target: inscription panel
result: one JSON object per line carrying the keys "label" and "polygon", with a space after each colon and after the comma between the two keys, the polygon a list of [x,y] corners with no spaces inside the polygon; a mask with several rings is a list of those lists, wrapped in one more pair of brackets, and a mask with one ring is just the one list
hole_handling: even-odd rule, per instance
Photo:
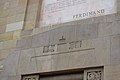
{"label": "inscription panel", "polygon": [[22,80],[39,80],[39,75],[30,75],[28,76],[23,76]]}
{"label": "inscription panel", "polygon": [[84,75],[84,79],[87,80],[103,80],[103,70],[101,69],[93,69],[89,70],[85,70]]}
{"label": "inscription panel", "polygon": [[94,17],[104,15],[111,14],[116,12],[116,0],[54,0],[48,1],[50,0],[45,0],[43,1],[42,16],[42,24],[46,26],[56,24],[67,22],[71,21],[78,20],[86,18]]}

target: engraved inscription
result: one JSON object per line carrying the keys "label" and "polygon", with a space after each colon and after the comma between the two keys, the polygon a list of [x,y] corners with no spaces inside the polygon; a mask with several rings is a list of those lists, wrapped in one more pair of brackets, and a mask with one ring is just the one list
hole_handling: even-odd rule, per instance
{"label": "engraved inscription", "polygon": [[43,5],[43,12],[42,16],[43,16],[41,19],[42,26],[49,26],[62,23],[78,20],[94,17],[105,15],[112,14],[117,12],[116,9],[116,0],[50,0],[50,1],[48,0],[44,0]]}
{"label": "engraved inscription", "polygon": [[75,42],[70,42],[69,45],[69,49],[72,49],[81,48],[82,44],[82,41],[73,41]]}
{"label": "engraved inscription", "polygon": [[55,50],[55,45],[51,45],[49,46],[44,46],[43,49],[43,53],[54,52]]}
{"label": "engraved inscription", "polygon": [[62,10],[64,8],[77,5],[81,4],[86,2],[86,0],[57,0],[57,2],[55,3],[49,4],[45,7],[45,11],[48,12],[53,12]]}
{"label": "engraved inscription", "polygon": [[36,76],[30,75],[32,76],[23,76],[22,80],[39,80],[39,75],[34,75]]}

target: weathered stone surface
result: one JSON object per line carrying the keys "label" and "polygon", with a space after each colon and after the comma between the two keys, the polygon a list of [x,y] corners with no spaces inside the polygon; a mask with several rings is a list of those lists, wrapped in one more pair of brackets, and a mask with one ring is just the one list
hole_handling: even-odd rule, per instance
{"label": "weathered stone surface", "polygon": [[103,38],[94,39],[93,41],[95,49],[96,60],[97,64],[103,66],[101,65],[107,66],[105,65],[110,65],[110,44],[111,46],[110,41],[110,37],[103,37],[105,38],[101,37]]}
{"label": "weathered stone surface", "polygon": [[6,33],[0,34],[0,43],[1,41],[12,40],[13,38],[13,32],[10,32]]}
{"label": "weathered stone surface", "polygon": [[43,47],[37,47],[39,48],[35,48],[35,52],[36,56],[41,56],[39,55],[43,54]]}
{"label": "weathered stone surface", "polygon": [[21,76],[15,75],[17,76],[9,76],[7,80],[21,80]]}
{"label": "weathered stone surface", "polygon": [[113,22],[100,23],[99,25],[98,34],[99,37],[101,37],[113,35],[119,34],[120,32],[119,28],[120,30],[119,24],[120,26],[120,21],[115,21]]}
{"label": "weathered stone surface", "polygon": [[[4,65],[5,71],[4,69],[5,73],[3,73],[7,76],[13,76],[17,75],[18,65],[19,59],[20,51],[15,51],[10,55],[9,55],[7,59],[5,61]],[[13,67],[13,65],[14,65],[14,66]]]}
{"label": "weathered stone surface", "polygon": [[17,71],[18,69],[18,74],[22,74],[33,73],[37,72],[37,65],[36,67],[37,63],[36,65],[36,59],[31,58],[34,56],[35,56],[35,50],[33,49],[28,49],[26,50],[22,50],[20,56],[18,67]]}
{"label": "weathered stone surface", "polygon": [[7,23],[7,17],[4,17],[0,18],[0,25],[6,25]]}
{"label": "weathered stone surface", "polygon": [[4,49],[3,48],[3,42],[0,42],[0,50]]}
{"label": "weathered stone surface", "polygon": [[111,65],[119,65],[120,63],[120,35],[115,35],[117,36],[111,36]]}
{"label": "weathered stone surface", "polygon": [[16,40],[11,40],[3,42],[3,49],[11,49],[16,47]]}
{"label": "weathered stone surface", "polygon": [[6,25],[0,25],[0,34],[5,32],[6,28]]}
{"label": "weathered stone surface", "polygon": [[13,50],[9,49],[4,50],[6,49],[2,50],[0,50],[0,60],[6,59],[8,56],[9,54],[10,56],[10,52]]}
{"label": "weathered stone surface", "polygon": [[105,66],[104,69],[104,80],[115,80],[113,79],[119,80],[120,78],[119,73],[120,75],[120,65],[113,65],[111,66]]}
{"label": "weathered stone surface", "polygon": [[18,50],[23,49],[27,49],[31,47],[32,37],[26,37],[28,38],[24,38],[17,41],[16,49]]}
{"label": "weathered stone surface", "polygon": [[99,37],[98,36],[98,24],[85,24],[83,25],[77,26],[76,29],[76,34],[77,40],[90,39]]}
{"label": "weathered stone surface", "polygon": [[62,39],[62,36],[65,40],[64,39],[63,43],[66,42],[70,42],[76,40],[76,28],[72,26],[74,25],[69,25],[71,26],[67,26],[54,29],[50,31],[50,36],[49,34],[50,38],[50,44],[57,44],[61,43],[60,39]]}
{"label": "weathered stone surface", "polygon": [[31,36],[33,31],[33,29],[30,30],[22,31],[21,34],[22,37]]}
{"label": "weathered stone surface", "polygon": [[22,30],[16,30],[18,31],[14,31],[13,36],[13,40],[17,40],[20,39],[21,31]]}
{"label": "weathered stone surface", "polygon": [[7,24],[6,31],[7,32],[18,30],[21,30],[23,27],[24,21],[19,21],[21,22],[18,22]]}
{"label": "weathered stone surface", "polygon": [[28,20],[30,21],[25,21],[24,28],[24,30],[29,30],[35,28],[35,20]]}
{"label": "weathered stone surface", "polygon": [[49,32],[45,32],[45,33],[35,35],[34,37],[33,35],[32,43],[32,47],[39,47],[48,46],[49,44],[49,39],[50,35],[49,37]]}
{"label": "weathered stone surface", "polygon": [[52,64],[51,66],[52,62],[52,56],[41,56],[36,58],[37,62],[37,68],[38,68],[37,72],[48,72],[52,70]]}

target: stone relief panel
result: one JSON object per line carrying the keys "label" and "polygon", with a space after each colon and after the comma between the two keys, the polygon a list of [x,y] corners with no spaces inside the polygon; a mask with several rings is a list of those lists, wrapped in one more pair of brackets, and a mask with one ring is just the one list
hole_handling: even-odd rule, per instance
{"label": "stone relief panel", "polygon": [[54,52],[55,52],[55,45],[51,45],[49,46],[44,46],[43,49],[43,53]]}
{"label": "stone relief panel", "polygon": [[39,75],[31,75],[27,76],[23,76],[22,79],[23,80],[39,80]]}
{"label": "stone relief panel", "polygon": [[90,70],[85,70],[84,73],[84,80],[103,80],[103,70],[101,69],[92,69]]}
{"label": "stone relief panel", "polygon": [[82,45],[82,41],[72,41],[74,42],[70,42],[69,45],[69,49],[72,50],[72,49],[81,48]]}

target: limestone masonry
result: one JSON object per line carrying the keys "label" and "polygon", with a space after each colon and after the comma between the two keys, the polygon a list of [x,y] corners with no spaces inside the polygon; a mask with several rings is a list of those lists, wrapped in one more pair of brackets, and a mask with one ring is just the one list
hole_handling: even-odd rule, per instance
{"label": "limestone masonry", "polygon": [[0,80],[120,80],[120,0],[0,0]]}

